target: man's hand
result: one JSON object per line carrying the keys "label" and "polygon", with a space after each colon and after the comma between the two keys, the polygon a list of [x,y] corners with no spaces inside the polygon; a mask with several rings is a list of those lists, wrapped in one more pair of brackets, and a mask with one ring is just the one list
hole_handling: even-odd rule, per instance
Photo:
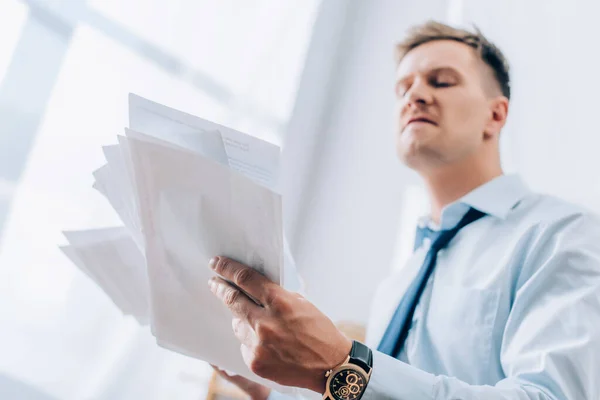
{"label": "man's hand", "polygon": [[219,374],[219,376],[235,385],[248,395],[252,400],[266,400],[268,397],[271,391],[270,389],[260,384],[238,375],[230,375],[226,372],[213,365],[211,365],[215,371]]}
{"label": "man's hand", "polygon": [[[232,326],[236,337],[240,340],[243,359],[253,373],[282,385],[306,388],[322,394],[325,390],[325,372],[344,362],[350,352],[353,342],[337,329],[333,322],[299,294],[289,292],[269,280],[255,270],[225,257],[214,257],[208,265],[222,278],[214,277],[209,280],[209,285],[213,293],[223,301],[233,314]],[[261,304],[258,305],[243,293],[245,292]],[[226,281],[233,282],[241,291]]]}

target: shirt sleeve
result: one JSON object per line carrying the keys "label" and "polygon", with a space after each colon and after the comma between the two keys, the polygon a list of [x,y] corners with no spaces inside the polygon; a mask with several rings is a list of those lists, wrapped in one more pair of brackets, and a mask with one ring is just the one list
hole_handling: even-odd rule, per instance
{"label": "shirt sleeve", "polygon": [[600,368],[600,226],[595,219],[591,225],[583,218],[569,217],[543,229],[523,264],[523,269],[515,281],[513,306],[505,328],[501,350],[501,361],[506,377],[495,385],[472,385],[449,376],[435,376],[378,352],[374,352],[373,374],[362,399],[437,400],[573,400],[600,400],[600,385],[597,378]]}

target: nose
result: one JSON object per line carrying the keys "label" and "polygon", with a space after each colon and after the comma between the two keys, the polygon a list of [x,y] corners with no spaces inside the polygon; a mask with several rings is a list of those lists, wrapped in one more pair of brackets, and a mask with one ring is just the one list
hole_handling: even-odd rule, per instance
{"label": "nose", "polygon": [[433,100],[433,97],[430,89],[425,82],[420,79],[416,79],[408,90],[402,98],[403,106],[402,108],[409,107],[414,107],[419,108],[431,104]]}

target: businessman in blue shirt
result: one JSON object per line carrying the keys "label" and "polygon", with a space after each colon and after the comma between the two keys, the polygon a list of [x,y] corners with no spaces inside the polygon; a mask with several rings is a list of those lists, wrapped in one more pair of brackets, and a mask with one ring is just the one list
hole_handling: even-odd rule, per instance
{"label": "businessman in blue shirt", "polygon": [[[303,297],[279,287],[251,269],[224,257],[215,257],[209,266],[259,301],[260,306],[222,279],[214,277],[209,283],[215,295],[222,299],[232,312],[234,330],[241,343],[242,356],[251,370],[260,376],[284,385],[308,389],[328,399],[345,400],[389,398],[405,400],[446,400],[457,399],[600,400],[600,220],[584,209],[555,198],[531,192],[518,177],[502,174],[499,150],[499,137],[509,111],[510,89],[508,65],[501,51],[478,32],[473,33],[431,21],[412,28],[398,48],[397,81],[398,129],[395,142],[399,158],[422,177],[431,201],[431,212],[419,222],[413,254],[405,267],[396,271],[379,287],[373,306],[365,344],[354,342],[342,334],[330,320]],[[238,376],[229,378],[255,399],[275,398],[284,396]]]}

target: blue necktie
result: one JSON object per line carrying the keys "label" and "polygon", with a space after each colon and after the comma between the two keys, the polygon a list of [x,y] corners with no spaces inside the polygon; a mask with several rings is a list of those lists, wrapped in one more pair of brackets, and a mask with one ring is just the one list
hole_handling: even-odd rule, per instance
{"label": "blue necktie", "polygon": [[475,221],[483,217],[485,214],[475,209],[471,208],[454,228],[437,232],[427,228],[419,228],[415,242],[415,249],[420,246],[425,237],[429,237],[432,243],[421,268],[400,302],[390,322],[378,347],[378,351],[394,357],[398,356],[408,335],[413,317],[414,312],[428,280],[435,267],[438,252],[447,246],[448,244],[462,228]]}

